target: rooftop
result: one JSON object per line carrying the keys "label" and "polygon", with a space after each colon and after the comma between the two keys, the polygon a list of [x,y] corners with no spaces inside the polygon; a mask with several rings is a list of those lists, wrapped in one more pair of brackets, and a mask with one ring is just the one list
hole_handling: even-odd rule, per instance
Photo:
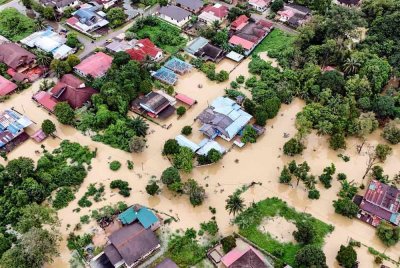
{"label": "rooftop", "polygon": [[159,13],[166,16],[171,18],[179,22],[187,18],[187,17],[191,16],[191,13],[179,7],[171,5],[167,5],[169,6],[164,6],[160,8]]}
{"label": "rooftop", "polygon": [[4,96],[11,93],[17,89],[17,85],[14,83],[8,80],[2,76],[0,74],[0,96]]}
{"label": "rooftop", "polygon": [[142,207],[137,210],[134,209],[134,207],[131,207],[126,210],[120,214],[118,216],[119,220],[125,225],[131,224],[132,223],[137,220],[139,221],[142,226],[146,229],[148,229],[152,225],[158,222],[159,220],[155,214],[152,211],[145,207]]}
{"label": "rooftop", "polygon": [[154,44],[150,39],[146,38],[138,40],[133,48],[126,50],[126,51],[131,57],[131,59],[138,61],[142,61],[146,59],[147,56],[154,58],[158,55],[158,53],[162,52],[162,50],[156,46]]}
{"label": "rooftop", "polygon": [[204,5],[202,0],[177,0],[176,3],[177,4],[187,8],[191,10],[197,10],[203,7],[203,5]]}
{"label": "rooftop", "polygon": [[229,9],[229,8],[225,6],[218,3],[217,3],[212,6],[208,6],[203,9],[203,13],[211,13],[212,15],[221,19],[226,17],[228,15]]}
{"label": "rooftop", "polygon": [[246,267],[253,268],[257,267],[258,268],[268,268],[268,267],[264,261],[264,257],[257,250],[250,246],[249,245],[246,249],[242,249],[237,247],[232,250],[224,256],[223,256],[221,260],[224,265],[229,268],[242,268]]}
{"label": "rooftop", "polygon": [[0,44],[0,62],[4,63],[8,66],[14,69],[16,69],[21,66],[32,63],[36,58],[36,56],[30,52],[18,45],[14,43],[2,43],[4,44]]}
{"label": "rooftop", "polygon": [[29,126],[33,123],[30,119],[23,115],[22,115],[15,111],[10,109],[7,109],[0,113],[0,147],[2,147],[17,137],[25,128]]}
{"label": "rooftop", "polygon": [[110,56],[102,52],[97,52],[99,53],[94,54],[83,60],[77,65],[73,69],[77,70],[85,76],[89,75],[95,78],[101,77],[105,75],[108,70],[111,66],[113,58]]}

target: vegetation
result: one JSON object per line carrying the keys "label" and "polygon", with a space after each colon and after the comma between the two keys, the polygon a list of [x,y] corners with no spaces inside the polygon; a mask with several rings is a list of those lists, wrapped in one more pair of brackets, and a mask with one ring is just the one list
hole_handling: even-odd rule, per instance
{"label": "vegetation", "polygon": [[121,163],[119,161],[115,160],[111,162],[110,161],[109,167],[111,170],[116,171],[120,169],[121,165]]}
{"label": "vegetation", "polygon": [[399,122],[395,121],[392,121],[385,126],[383,130],[382,137],[392,144],[398,144],[400,141],[400,127]]}
{"label": "vegetation", "polygon": [[63,187],[58,190],[52,203],[52,206],[56,209],[60,209],[68,206],[69,202],[75,199],[75,196],[71,188],[69,187]]}
{"label": "vegetation", "polygon": [[42,123],[41,127],[43,131],[46,135],[54,135],[52,134],[56,131],[56,127],[55,125],[51,120],[47,119],[45,119]]}
{"label": "vegetation", "polygon": [[183,188],[183,193],[187,194],[189,197],[190,203],[194,206],[198,206],[202,204],[205,198],[205,192],[204,188],[197,183],[198,182],[192,179],[189,179],[188,181],[184,183]]}
{"label": "vegetation", "polygon": [[145,187],[147,193],[152,196],[156,195],[160,192],[160,188],[156,182],[157,181],[151,181],[146,187],[146,189]]}
{"label": "vegetation", "polygon": [[181,36],[179,29],[157,18],[152,16],[148,16],[137,20],[135,24],[127,31],[133,33],[139,39],[145,38],[149,38],[154,44],[170,54],[174,54],[185,46],[187,40]]}
{"label": "vegetation", "polygon": [[161,181],[165,184],[167,185],[168,189],[172,190],[173,191],[180,191],[182,187],[181,178],[178,169],[174,167],[170,167],[166,169],[165,169],[162,174],[161,177]]}
{"label": "vegetation", "polygon": [[71,107],[67,102],[60,102],[55,105],[55,109],[54,112],[59,122],[63,124],[69,125],[73,125],[75,120],[75,115],[74,111]]}
{"label": "vegetation", "polygon": [[295,138],[292,138],[284,144],[283,149],[284,154],[291,156],[298,155],[296,154],[301,154],[305,147],[301,142],[301,141]]}
{"label": "vegetation", "polygon": [[127,17],[123,9],[118,7],[114,7],[109,9],[106,14],[107,14],[107,18],[110,23],[110,27],[113,28],[115,28],[121,25],[125,22],[126,17]]}
{"label": "vegetation", "polygon": [[117,180],[113,180],[110,184],[110,188],[113,189],[119,189],[119,194],[125,197],[129,197],[130,195],[130,190],[133,189],[129,187],[129,183],[126,181],[124,181],[119,179]]}
{"label": "vegetation", "polygon": [[15,8],[6,8],[0,12],[0,35],[4,36],[14,42],[16,42],[26,37],[35,31],[34,21],[22,14]]}
{"label": "vegetation", "polygon": [[336,168],[334,164],[332,163],[331,165],[325,168],[324,168],[323,172],[319,177],[319,179],[324,186],[327,189],[331,187],[331,182],[333,178],[332,175],[334,175]]}
{"label": "vegetation", "polygon": [[297,252],[295,261],[298,267],[316,267],[327,268],[326,261],[326,257],[323,251],[318,246],[314,245],[306,245]]}
{"label": "vegetation", "polygon": [[82,198],[78,201],[78,205],[81,207],[89,207],[93,204],[92,203],[88,198],[93,196],[93,200],[96,202],[102,201],[101,200],[101,198],[104,194],[105,187],[104,186],[101,182],[98,188],[96,185],[92,183],[88,186],[88,187],[87,191],[85,193]]}
{"label": "vegetation", "polygon": [[305,222],[296,222],[297,231],[294,231],[293,235],[297,242],[304,244],[312,244],[316,236],[316,232],[315,228],[312,223],[308,221],[303,221]]}
{"label": "vegetation", "polygon": [[343,198],[339,198],[338,200],[334,200],[333,203],[334,208],[336,213],[340,214],[349,218],[352,218],[356,216],[359,208],[358,207],[355,203],[353,203],[351,199],[347,197]]}
{"label": "vegetation", "polygon": [[[305,213],[301,213],[288,206],[285,202],[277,198],[269,198],[253,204],[235,218],[234,223],[239,226],[239,233],[263,249],[273,254],[277,252],[277,250],[281,251],[279,258],[294,267],[297,259],[296,254],[301,249],[307,247],[303,252],[308,251],[309,247],[320,249],[324,242],[324,237],[329,233],[333,231],[333,226],[328,225],[314,218],[310,215]],[[315,237],[309,246],[305,246],[302,244],[282,243],[274,239],[273,236],[260,230],[259,227],[265,217],[274,217],[279,215],[289,221],[293,221],[297,224],[301,222],[307,222],[312,225],[315,232]],[[318,253],[315,258],[323,256]]]}
{"label": "vegetation", "polygon": [[180,148],[179,144],[178,143],[175,139],[169,139],[164,143],[163,152],[164,155],[174,155],[178,153]]}
{"label": "vegetation", "polygon": [[226,205],[225,207],[227,211],[228,209],[229,214],[233,214],[233,216],[238,213],[243,211],[245,207],[244,200],[240,195],[240,194],[236,192],[233,194],[228,196],[228,199],[226,199]]}
{"label": "vegetation", "polygon": [[177,115],[179,116],[183,116],[186,112],[186,108],[183,106],[179,106],[176,110]]}
{"label": "vegetation", "polygon": [[223,82],[228,80],[229,78],[229,73],[224,70],[219,71],[221,72],[216,72],[216,66],[214,63],[210,62],[204,62],[203,60],[199,59],[195,59],[193,58],[190,63],[201,71],[206,74],[207,78],[213,81]]}
{"label": "vegetation", "polygon": [[201,223],[200,226],[202,231],[207,232],[209,235],[214,236],[217,234],[219,229],[216,221],[214,220],[209,220],[211,221]]}
{"label": "vegetation", "polygon": [[377,235],[383,243],[387,246],[392,246],[397,244],[400,239],[400,228],[394,226],[387,222],[383,220],[378,226],[377,229]]}
{"label": "vegetation", "polygon": [[193,160],[194,154],[192,150],[186,147],[180,147],[179,150],[179,152],[173,156],[173,163],[174,167],[187,173],[189,173],[192,171],[193,167]]}
{"label": "vegetation", "polygon": [[212,149],[205,155],[199,155],[197,156],[197,160],[200,165],[205,165],[215,163],[219,161],[222,157],[222,154],[218,151],[216,149]]}
{"label": "vegetation", "polygon": [[357,262],[357,254],[353,247],[350,245],[347,246],[341,245],[337,255],[336,258],[340,265],[345,268],[354,268]]}
{"label": "vegetation", "polygon": [[232,250],[232,249],[236,247],[236,238],[231,235],[223,238],[221,240],[222,247],[224,252],[227,253]]}
{"label": "vegetation", "polygon": [[186,136],[190,135],[192,132],[192,127],[190,126],[184,126],[181,131],[181,135],[182,134]]}
{"label": "vegetation", "polygon": [[256,131],[252,126],[248,125],[246,125],[243,131],[243,134],[241,138],[241,142],[246,143],[255,143],[257,139],[258,136]]}

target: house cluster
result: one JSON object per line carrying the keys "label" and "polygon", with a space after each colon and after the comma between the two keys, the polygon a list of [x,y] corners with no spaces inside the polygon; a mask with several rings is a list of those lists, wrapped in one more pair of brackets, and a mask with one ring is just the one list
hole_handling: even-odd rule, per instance
{"label": "house cluster", "polygon": [[24,130],[34,123],[27,117],[14,110],[10,109],[6,109],[0,113],[0,151],[8,152],[12,150],[17,146],[25,141],[29,138],[28,134]]}
{"label": "house cluster", "polygon": [[307,22],[311,17],[311,10],[308,8],[304,6],[299,5],[290,3],[286,3],[283,8],[283,9],[277,12],[278,14],[278,20],[289,25],[290,26],[294,28],[301,26]]}
{"label": "house cluster", "polygon": [[230,35],[229,44],[232,46],[241,46],[244,50],[244,55],[248,56],[255,48],[259,43],[263,41],[266,36],[270,33],[273,28],[273,23],[264,20],[260,20],[256,22],[244,15],[240,15],[236,20],[232,22],[230,30]]}
{"label": "house cluster", "polygon": [[36,32],[21,40],[20,42],[24,45],[30,48],[37,48],[45,52],[52,54],[54,59],[65,59],[69,55],[73,54],[75,51],[74,49],[66,45],[66,38],[63,34],[54,32],[50,27],[47,30],[41,31]]}
{"label": "house cluster", "polygon": [[90,3],[85,3],[79,6],[79,9],[72,13],[72,17],[71,17],[66,20],[66,24],[70,27],[76,30],[85,34],[90,35],[95,31],[109,24],[109,22],[106,18],[106,13],[102,12],[103,5],[99,4],[96,2],[88,2]]}
{"label": "house cluster", "polygon": [[357,218],[375,227],[379,225],[382,220],[384,220],[396,226],[400,226],[400,190],[395,187],[373,179],[370,183],[364,196],[356,195],[353,201],[358,205],[360,209],[357,215]]}
{"label": "house cluster", "polygon": [[36,62],[36,56],[32,53],[17,44],[9,42],[0,43],[0,63],[7,65],[7,76],[11,81],[0,75],[0,96],[4,96],[10,94],[16,90],[18,86],[13,82],[19,82],[23,83],[28,82],[32,82],[36,80],[46,71],[45,67],[38,66]]}
{"label": "house cluster", "polygon": [[[160,241],[155,232],[161,225],[159,217],[149,209],[145,207],[137,205],[134,205],[123,212],[109,225],[104,229],[108,238],[103,251],[92,259],[90,263],[90,267],[95,268],[106,268],[113,267],[117,268],[122,267],[136,267],[161,248]],[[163,261],[165,262],[174,264],[170,259]]]}
{"label": "house cluster", "polygon": [[209,250],[207,254],[208,259],[212,262],[215,267],[228,268],[241,268],[246,267],[269,268],[273,268],[272,262],[269,256],[266,256],[257,249],[249,244],[241,238],[236,238],[235,247],[226,253],[223,250],[221,244],[218,244]]}
{"label": "house cluster", "polygon": [[169,85],[174,85],[177,83],[178,79],[178,75],[182,75],[191,71],[193,67],[192,65],[184,61],[174,57],[164,63],[166,64],[158,70],[154,72],[152,72],[152,76],[156,79],[160,81]]}

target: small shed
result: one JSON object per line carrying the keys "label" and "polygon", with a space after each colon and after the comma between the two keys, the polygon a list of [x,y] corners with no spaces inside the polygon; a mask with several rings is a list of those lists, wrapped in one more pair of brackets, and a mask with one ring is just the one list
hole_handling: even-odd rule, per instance
{"label": "small shed", "polygon": [[40,129],[36,131],[31,137],[33,139],[37,142],[39,143],[43,141],[43,140],[47,138],[47,135],[42,131],[44,130]]}
{"label": "small shed", "polygon": [[191,98],[186,95],[181,93],[177,93],[175,96],[176,99],[190,106],[191,106],[197,103],[197,101]]}
{"label": "small shed", "polygon": [[244,57],[244,56],[240,54],[233,51],[229,52],[226,56],[228,58],[236,62],[240,62]]}

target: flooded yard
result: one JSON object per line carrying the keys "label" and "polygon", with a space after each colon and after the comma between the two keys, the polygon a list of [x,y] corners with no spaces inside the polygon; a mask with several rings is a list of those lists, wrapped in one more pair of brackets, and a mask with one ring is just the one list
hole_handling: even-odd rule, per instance
{"label": "flooded yard", "polygon": [[[246,205],[270,197],[276,196],[286,201],[298,211],[306,212],[327,223],[335,226],[335,230],[326,240],[324,249],[329,267],[338,267],[335,257],[340,246],[352,238],[376,249],[397,260],[400,255],[400,244],[394,247],[386,248],[375,235],[375,228],[355,219],[350,220],[335,213],[332,204],[340,188],[340,183],[334,178],[330,190],[317,185],[321,193],[321,199],[313,201],[307,198],[307,192],[302,185],[295,187],[279,184],[278,177],[284,164],[294,159],[283,155],[282,148],[284,143],[297,132],[294,125],[295,116],[306,103],[296,98],[290,105],[282,105],[280,112],[275,118],[267,122],[267,132],[254,144],[249,144],[242,148],[233,147],[218,164],[194,169],[192,173],[184,175],[185,178],[193,178],[205,187],[207,197],[202,206],[193,208],[186,195],[179,196],[164,188],[159,196],[150,196],[145,192],[145,187],[152,176],[159,178],[163,170],[170,166],[168,159],[160,154],[165,141],[179,134],[183,126],[192,124],[193,132],[189,138],[197,142],[202,138],[194,119],[213,99],[224,94],[224,89],[229,87],[229,82],[241,74],[248,76],[247,59],[237,66],[231,62],[222,61],[217,69],[233,70],[230,75],[230,81],[223,83],[215,83],[208,80],[204,74],[196,70],[179,78],[175,91],[189,96],[199,102],[178,119],[173,115],[165,124],[173,124],[168,130],[150,122],[150,133],[147,137],[148,148],[142,154],[130,154],[93,141],[71,127],[59,125],[56,119],[34,103],[31,98],[38,87],[38,82],[28,89],[19,94],[15,94],[8,100],[0,105],[1,109],[13,107],[31,118],[36,124],[27,131],[31,134],[39,128],[43,120],[49,118],[57,125],[57,138],[48,138],[43,143],[48,150],[56,148],[63,139],[68,139],[97,150],[97,157],[92,160],[92,169],[76,194],[76,199],[65,208],[58,211],[61,222],[60,231],[64,239],[60,245],[61,256],[46,267],[69,267],[70,253],[66,246],[65,239],[83,215],[89,215],[93,210],[122,200],[129,204],[142,204],[174,216],[180,221],[171,223],[170,228],[175,229],[192,227],[198,228],[200,223],[208,220],[213,216],[209,210],[209,205],[216,208],[216,219],[221,234],[229,234],[237,229],[229,223],[233,217],[225,209],[225,199],[238,188],[253,181],[263,183],[249,189],[243,195]],[[332,163],[336,165],[337,173],[344,172],[350,180],[359,183],[366,167],[367,156],[365,151],[357,155],[356,146],[361,142],[354,138],[348,139],[348,150],[340,152],[350,157],[350,162],[345,162],[337,156],[338,152],[329,149],[326,137],[320,136],[313,133],[306,140],[307,148],[302,155],[293,158],[297,161],[308,161],[312,174],[319,175],[325,167]],[[73,212],[78,206],[77,202],[85,193],[89,184],[96,182],[105,184],[105,201],[94,203],[90,208],[82,208],[79,213]],[[21,156],[27,156],[36,160],[41,156],[34,152],[41,149],[39,144],[29,140],[9,154],[9,160]],[[400,145],[393,146],[393,153],[382,166],[390,177],[399,172],[398,164],[400,160]],[[132,189],[130,198],[125,198],[115,192],[110,191],[109,184],[114,178],[128,181]],[[281,227],[283,231],[291,233],[293,228],[277,220],[274,224],[264,224],[266,231],[273,233]],[[384,142],[377,131],[367,138],[367,143],[373,145]],[[109,161],[118,160],[123,164],[119,171],[109,170]],[[360,253],[361,267],[374,267],[370,258],[363,258],[364,253]],[[83,225],[80,234],[89,231],[94,225]],[[134,161],[134,170],[127,170],[127,160]],[[274,234],[288,240],[289,235],[283,232]],[[289,137],[285,137],[283,133],[288,133]],[[225,147],[231,144],[222,143]],[[202,83],[202,89],[197,85]]]}

